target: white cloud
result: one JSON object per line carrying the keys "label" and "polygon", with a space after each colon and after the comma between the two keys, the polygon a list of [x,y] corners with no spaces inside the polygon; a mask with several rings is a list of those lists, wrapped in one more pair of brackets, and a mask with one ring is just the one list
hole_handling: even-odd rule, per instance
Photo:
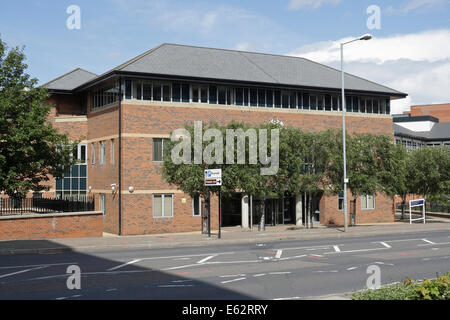
{"label": "white cloud", "polygon": [[324,4],[331,4],[335,5],[341,2],[341,0],[290,0],[288,8],[291,10],[299,10],[308,7],[314,8],[314,9],[318,8]]}
{"label": "white cloud", "polygon": [[397,9],[392,6],[389,6],[386,11],[389,14],[397,14],[395,13],[405,14],[405,15],[412,11],[414,11],[421,8],[425,8],[446,3],[448,3],[448,0],[411,0],[409,1],[398,8]]}
{"label": "white cloud", "polygon": [[234,48],[235,50],[242,51],[257,51],[258,46],[256,43],[249,41],[245,41],[243,42],[239,42]]}
{"label": "white cloud", "polygon": [[[450,101],[449,89],[450,85],[450,29],[441,29],[412,34],[397,35],[351,44],[345,47],[345,71],[366,78],[409,94],[410,98],[393,102],[393,113],[399,113],[408,110],[411,104],[442,103]],[[352,38],[346,38],[335,41],[323,42],[301,47],[289,55],[299,56],[330,65],[336,68],[340,69],[340,44]]]}

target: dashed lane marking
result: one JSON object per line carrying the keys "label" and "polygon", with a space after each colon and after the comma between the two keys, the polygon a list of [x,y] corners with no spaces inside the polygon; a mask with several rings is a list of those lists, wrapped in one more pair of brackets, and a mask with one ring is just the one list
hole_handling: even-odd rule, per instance
{"label": "dashed lane marking", "polygon": [[225,284],[235,282],[241,281],[247,279],[244,277],[236,279],[220,282],[223,284]]}
{"label": "dashed lane marking", "polygon": [[135,259],[133,260],[128,262],[117,266],[109,269],[106,271],[114,271],[129,265],[135,264],[136,263],[142,261],[142,259]]}
{"label": "dashed lane marking", "polygon": [[210,255],[212,256],[209,256],[197,262],[199,264],[200,264],[204,263],[213,258],[217,256],[213,255]]}
{"label": "dashed lane marking", "polygon": [[284,250],[277,250],[276,256],[275,257],[276,259],[280,259],[282,255],[283,251]]}
{"label": "dashed lane marking", "polygon": [[45,268],[47,268],[47,266],[39,266],[41,267],[32,268],[15,272],[7,274],[1,275],[0,274],[0,278],[5,278],[11,276],[20,274],[28,272]]}

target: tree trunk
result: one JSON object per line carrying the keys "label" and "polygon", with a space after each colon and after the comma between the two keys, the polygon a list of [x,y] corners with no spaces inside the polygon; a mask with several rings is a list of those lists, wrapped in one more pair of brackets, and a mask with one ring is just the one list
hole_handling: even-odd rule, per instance
{"label": "tree trunk", "polygon": [[405,209],[406,205],[406,196],[403,196],[402,199],[402,207],[401,220],[405,219],[404,218],[406,207]]}
{"label": "tree trunk", "polygon": [[262,200],[260,203],[261,219],[260,217],[259,231],[265,231],[265,200]]}

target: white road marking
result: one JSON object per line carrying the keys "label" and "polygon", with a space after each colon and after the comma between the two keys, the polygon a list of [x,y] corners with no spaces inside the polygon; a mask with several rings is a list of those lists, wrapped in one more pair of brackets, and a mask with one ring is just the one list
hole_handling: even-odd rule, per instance
{"label": "white road marking", "polygon": [[359,268],[359,266],[357,267],[352,267],[345,269],[348,271],[350,271],[355,270]]}
{"label": "white road marking", "polygon": [[246,279],[247,278],[243,277],[241,278],[240,278],[232,280],[224,281],[220,283],[225,284],[233,282],[241,281]]}
{"label": "white road marking", "polygon": [[252,276],[254,277],[261,277],[266,275],[264,272],[263,274],[258,274]]}
{"label": "white road marking", "polygon": [[423,241],[429,244],[435,244],[435,243],[431,241],[426,239],[422,239]]}
{"label": "white road marking", "polygon": [[63,300],[68,298],[66,297],[58,297],[60,298],[56,298],[56,300]]}
{"label": "white road marking", "polygon": [[[367,249],[353,250],[343,251],[339,252],[340,253],[349,253],[362,252],[377,251],[382,250],[386,250],[389,248],[377,248],[373,249]],[[323,254],[334,254],[338,253],[338,252],[327,252]]]}
{"label": "white road marking", "polygon": [[291,272],[272,272],[268,274],[272,275],[278,275],[291,274]]}
{"label": "white road marking", "polygon": [[276,259],[280,259],[282,255],[283,251],[284,250],[277,250],[276,256],[275,257]]}
{"label": "white road marking", "polygon": [[79,263],[75,262],[71,262],[73,263],[67,263],[49,264],[32,265],[18,266],[12,266],[0,267],[0,269],[8,269],[21,268],[25,268],[42,267],[56,266],[63,265],[76,265]]}
{"label": "white road marking", "polygon": [[[109,271],[97,272],[83,272],[82,274],[83,278],[84,276],[97,275],[109,275],[128,274],[139,273],[156,272],[153,270],[135,270],[133,271],[115,271],[107,272]],[[63,274],[59,275],[56,275],[41,277],[29,279],[26,281],[45,280],[55,278],[64,278],[68,276],[67,274]]]}
{"label": "white road marking", "polygon": [[282,261],[294,259],[306,257],[308,255],[299,255],[301,256],[297,256],[289,257],[281,258],[278,260]]}
{"label": "white road marking", "polygon": [[194,287],[194,285],[159,285],[156,287],[163,288],[175,288],[190,287]]}
{"label": "white road marking", "polygon": [[118,291],[117,290],[117,288],[114,288],[106,290],[106,292]]}
{"label": "white road marking", "polygon": [[238,277],[242,277],[247,275],[243,274],[238,274],[236,275],[227,275],[219,276],[219,277],[223,278]]}
{"label": "white road marking", "polygon": [[205,256],[209,256],[213,255],[215,256],[222,255],[226,255],[235,254],[235,252],[225,252],[221,253],[209,253],[192,255],[188,255],[172,256],[155,257],[143,258],[140,260],[151,260],[166,259],[185,258],[201,257]]}
{"label": "white road marking", "polygon": [[217,256],[213,255],[210,255],[212,256],[209,256],[197,262],[197,264],[201,264],[204,263],[209,260]]}
{"label": "white road marking", "polygon": [[380,242],[380,244],[381,244],[387,248],[393,248],[385,242]]}
{"label": "white road marking", "polygon": [[106,271],[114,271],[118,269],[122,268],[126,266],[134,264],[138,262],[142,261],[142,259],[135,259],[133,260],[128,262],[117,266],[109,269]]}
{"label": "white road marking", "polygon": [[272,299],[276,301],[289,300],[298,300],[301,298],[299,297],[290,297],[288,298],[280,298]]}
{"label": "white road marking", "polygon": [[194,280],[175,280],[170,282],[174,283],[182,283],[191,282]]}
{"label": "white road marking", "polygon": [[337,252],[341,252],[340,248],[338,247],[340,246],[335,246],[337,245],[333,246],[333,247],[336,253]]}
{"label": "white road marking", "polygon": [[23,270],[7,274],[1,275],[0,274],[0,278],[3,278],[19,274],[25,273],[30,271],[37,270],[45,268],[47,268],[47,266],[42,266],[40,267],[39,267]]}

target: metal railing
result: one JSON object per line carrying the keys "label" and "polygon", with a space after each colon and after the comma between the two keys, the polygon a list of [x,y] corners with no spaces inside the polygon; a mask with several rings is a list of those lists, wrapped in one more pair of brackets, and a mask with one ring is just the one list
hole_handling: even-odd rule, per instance
{"label": "metal railing", "polygon": [[1,199],[0,216],[12,216],[16,215],[39,214],[65,213],[68,212],[80,212],[95,211],[94,197],[87,197],[75,200],[76,199],[30,198],[7,198]]}
{"label": "metal railing", "polygon": [[[428,202],[426,204],[426,211],[428,212],[443,213],[450,213],[450,204],[448,205],[444,205],[436,203],[432,203]],[[396,205],[397,211],[401,211],[402,209],[402,202],[397,202]],[[409,202],[405,202],[405,212],[409,212]],[[412,212],[421,212],[421,208],[414,208],[413,207]]]}

